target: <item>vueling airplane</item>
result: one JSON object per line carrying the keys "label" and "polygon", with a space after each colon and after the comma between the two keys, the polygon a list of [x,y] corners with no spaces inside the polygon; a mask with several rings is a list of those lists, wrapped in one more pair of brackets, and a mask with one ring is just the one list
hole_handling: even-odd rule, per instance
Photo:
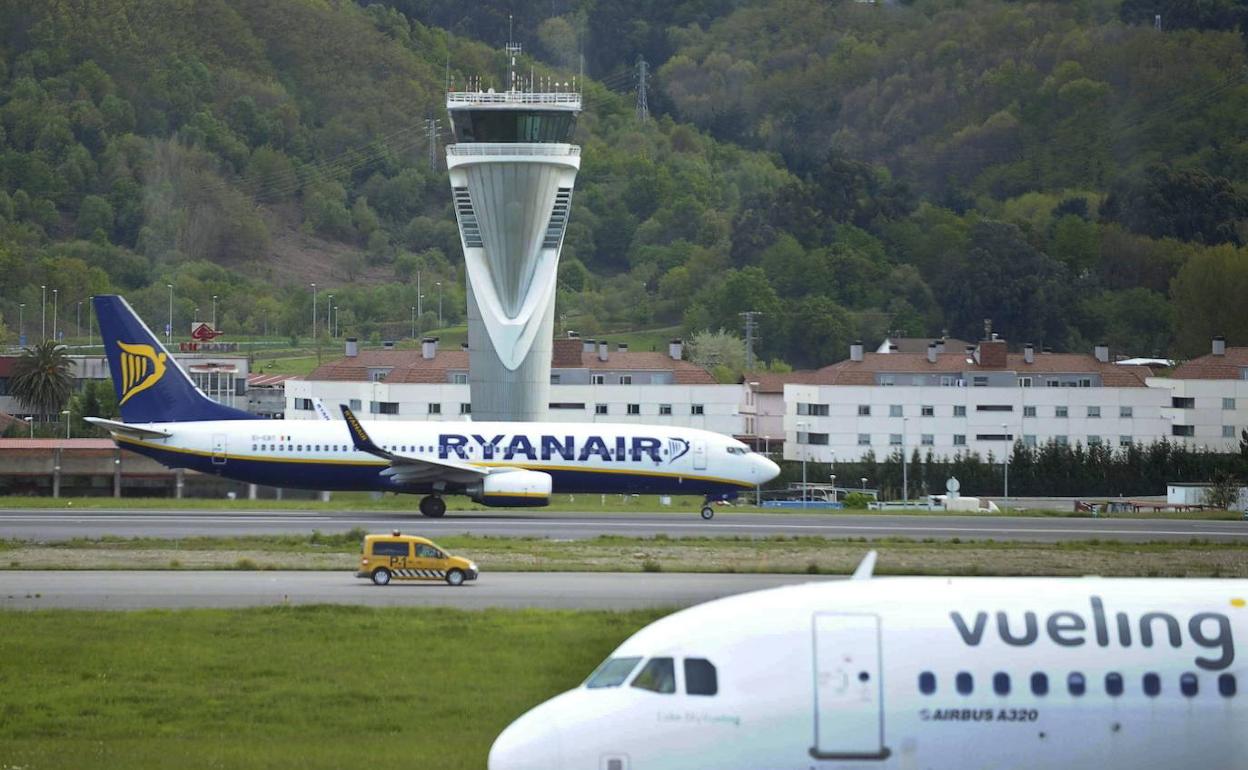
{"label": "vueling airplane", "polygon": [[[619,646],[580,686],[532,709],[501,732],[489,754],[489,770],[650,770],[702,768],[721,770],[1074,770],[1175,770],[1179,768],[1248,769],[1248,581],[1175,579],[883,578],[806,584],[734,596],[678,612],[645,627]],[[871,554],[855,577],[870,574]]]}
{"label": "vueling airplane", "polygon": [[704,496],[703,518],[713,517],[712,501],[726,499],[778,476],[778,466],[730,437],[691,428],[619,424],[386,422],[364,423],[343,406],[344,421],[270,421],[212,401],[202,393],[125,301],[120,296],[96,296],[94,302],[123,421],[86,418],[110,431],[117,444],[175,468],[188,468],[244,482],[288,488],[373,491],[421,494],[420,513],[436,518],[446,513],[445,494],[462,494],[489,506],[543,506],[553,493],[626,493],[695,494]]}

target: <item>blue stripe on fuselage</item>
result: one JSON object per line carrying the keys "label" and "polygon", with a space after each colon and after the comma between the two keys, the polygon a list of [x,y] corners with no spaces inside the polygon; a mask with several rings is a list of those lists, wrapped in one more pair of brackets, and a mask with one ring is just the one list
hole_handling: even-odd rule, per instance
{"label": "blue stripe on fuselage", "polygon": [[[431,485],[401,485],[380,474],[388,466],[385,462],[352,461],[317,462],[313,460],[290,462],[271,457],[261,460],[229,456],[223,464],[215,464],[209,455],[174,450],[117,436],[116,441],[124,448],[149,457],[170,468],[185,468],[238,481],[282,488],[337,491],[382,491],[422,494],[434,492]],[[667,494],[734,496],[748,485],[694,477],[683,477],[626,472],[620,469],[577,470],[533,466],[532,470],[548,473],[552,478],[552,493]],[[456,493],[456,486],[448,485],[447,492]]]}

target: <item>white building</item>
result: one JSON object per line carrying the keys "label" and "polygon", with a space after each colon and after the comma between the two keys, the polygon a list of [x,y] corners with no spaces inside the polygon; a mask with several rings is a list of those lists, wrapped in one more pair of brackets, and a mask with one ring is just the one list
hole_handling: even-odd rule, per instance
{"label": "white building", "polygon": [[864,354],[861,344],[852,345],[851,358],[816,371],[784,375],[784,459],[823,462],[860,459],[870,450],[880,459],[898,450],[949,457],[961,451],[1002,456],[1016,440],[1033,447],[1047,442],[1122,445],[1148,443],[1170,432],[1164,412],[1170,405],[1170,391],[1146,386],[1147,369],[1109,364],[1107,348],[1098,346],[1096,355],[1038,353],[1029,344],[1021,354],[1008,354],[1004,340],[992,339],[958,351],[942,350],[939,343],[932,343],[925,354]]}
{"label": "white building", "polygon": [[1171,423],[1166,433],[1173,439],[1220,452],[1238,452],[1241,431],[1248,427],[1248,347],[1227,347],[1223,337],[1213,338],[1210,354],[1182,363],[1168,378],[1149,378],[1148,386],[1168,391],[1170,397],[1163,414]]}
{"label": "white building", "polygon": [[[550,373],[548,421],[664,424],[694,427],[731,435],[741,435],[744,426],[740,408],[745,393],[742,385],[717,383],[706,370],[681,359],[682,343],[674,340],[667,353],[630,351],[624,345],[611,350],[607,342],[576,339],[554,340]],[[319,397],[334,414],[343,403],[372,419],[459,421],[473,419],[468,381],[469,355],[466,350],[439,350],[436,339],[426,337],[420,350],[359,350],[349,341],[345,358],[321,366],[305,379],[286,381],[287,419],[318,419],[312,402]]]}

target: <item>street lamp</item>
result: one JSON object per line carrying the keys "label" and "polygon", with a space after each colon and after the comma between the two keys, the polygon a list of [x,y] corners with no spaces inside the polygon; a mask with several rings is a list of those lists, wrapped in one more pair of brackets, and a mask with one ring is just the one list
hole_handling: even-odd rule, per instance
{"label": "street lamp", "polygon": [[906,449],[906,439],[908,418],[903,416],[902,421],[903,425],[901,449],[903,477],[903,503],[908,502],[908,461]]}
{"label": "street lamp", "polygon": [[339,314],[339,309],[336,305],[332,307],[333,313],[333,336],[336,340],[338,330]]}
{"label": "street lamp", "polygon": [[166,332],[166,343],[171,345],[171,336],[173,325],[173,284],[167,284],[168,294],[168,320]]}
{"label": "street lamp", "polygon": [[57,340],[58,314],[58,303],[59,289],[55,288],[53,290],[54,303],[53,326],[53,340]]}
{"label": "street lamp", "polygon": [[316,335],[317,309],[317,286],[315,282],[310,284],[312,291],[312,334],[313,344],[315,347]]}
{"label": "street lamp", "polygon": [[411,336],[414,341],[416,337],[416,306],[411,306]]}
{"label": "street lamp", "polygon": [[46,339],[46,285],[41,285],[41,341]]}
{"label": "street lamp", "polygon": [[860,480],[863,494],[865,495],[865,485],[867,481],[867,477],[862,477]]}
{"label": "street lamp", "polygon": [[439,328],[443,328],[442,299],[442,281],[437,281],[436,285],[438,289],[438,318]]}
{"label": "street lamp", "polygon": [[80,299],[76,304],[76,320],[75,337],[80,339],[81,333],[81,314],[82,302]]}
{"label": "street lamp", "polygon": [[69,410],[62,410],[60,414],[64,417],[66,430],[66,439],[68,440],[70,437],[70,425],[71,425],[69,417],[71,413]]}
{"label": "street lamp", "polygon": [[218,329],[217,322],[217,305],[218,295],[212,295],[212,327],[214,331]]}
{"label": "street lamp", "polygon": [[[807,508],[807,487],[806,464],[806,451],[802,446],[801,435],[808,424],[805,421],[797,423],[798,432],[796,437],[799,447],[802,451],[802,496],[803,508]],[[806,439],[809,440],[809,435]]]}
{"label": "street lamp", "polygon": [[1003,498],[1009,497],[1008,478],[1009,456],[1012,449],[1012,444],[1006,423],[1002,423],[1003,434],[1007,445],[1004,456],[1004,491]]}
{"label": "street lamp", "polygon": [[333,308],[333,303],[334,295],[332,294],[328,294],[327,305],[327,335],[333,338],[332,328]]}
{"label": "street lamp", "polygon": [[23,419],[28,423],[30,432],[30,438],[33,439],[33,416],[27,416]]}
{"label": "street lamp", "polygon": [[418,305],[418,315],[423,315],[423,303],[422,305],[423,295],[421,285],[421,271],[417,270],[417,283]]}
{"label": "street lamp", "polygon": [[830,477],[832,489],[831,491],[832,495],[832,502],[834,503],[838,502],[837,498],[836,489],[836,474],[832,473]]}
{"label": "street lamp", "polygon": [[24,311],[25,303],[19,303],[19,345],[22,345],[24,334]]}

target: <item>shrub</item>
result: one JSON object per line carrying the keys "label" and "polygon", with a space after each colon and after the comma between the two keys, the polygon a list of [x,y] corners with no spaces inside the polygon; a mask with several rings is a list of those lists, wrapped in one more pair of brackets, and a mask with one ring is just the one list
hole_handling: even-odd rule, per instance
{"label": "shrub", "polygon": [[850,492],[844,498],[843,503],[845,508],[854,509],[866,509],[869,503],[873,498],[861,492]]}

